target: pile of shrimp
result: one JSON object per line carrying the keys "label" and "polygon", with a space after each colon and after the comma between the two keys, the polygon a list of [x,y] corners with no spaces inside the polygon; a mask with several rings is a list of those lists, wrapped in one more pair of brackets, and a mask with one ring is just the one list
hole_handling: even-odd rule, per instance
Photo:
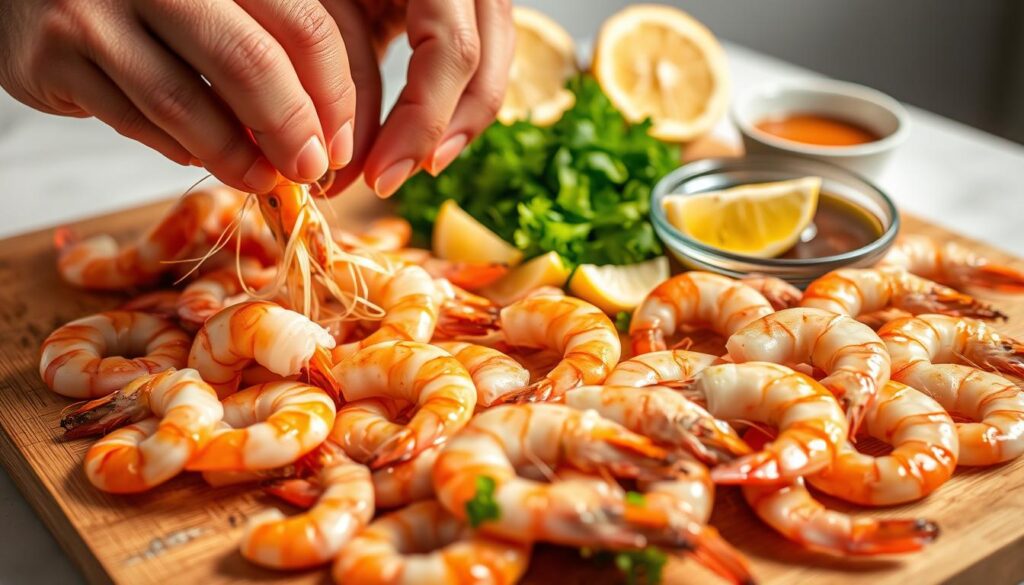
{"label": "pile of shrimp", "polygon": [[[136,291],[175,279],[177,287],[149,291],[113,310],[71,321],[44,341],[39,374],[52,391],[75,400],[59,421],[68,440],[99,436],[84,455],[84,476],[99,490],[121,495],[151,490],[182,474],[199,473],[211,485],[263,490],[302,510],[289,516],[275,507],[250,517],[239,544],[244,559],[275,570],[330,566],[334,580],[349,583],[513,583],[524,577],[536,542],[627,555],[630,577],[657,581],[665,557],[687,555],[731,583],[755,582],[747,560],[708,524],[717,489],[740,489],[753,514],[793,544],[841,557],[916,552],[936,539],[940,528],[928,518],[877,518],[829,510],[807,486],[866,508],[914,502],[942,488],[959,467],[998,465],[1024,453],[1024,394],[1012,377],[1024,375],[1024,346],[989,325],[1003,313],[952,286],[1024,291],[1022,274],[953,247],[907,238],[877,268],[836,270],[803,290],[757,275],[738,280],[703,272],[683,272],[656,286],[633,312],[627,331],[619,331],[607,315],[585,301],[542,288],[502,307],[475,292],[505,272],[501,265],[458,265],[408,247],[409,225],[391,217],[354,232],[329,229],[308,186],[283,183],[268,195],[250,196],[220,188],[191,193],[151,230],[129,245],[104,236],[83,240],[61,234],[59,270],[69,283],[85,288]],[[893,446],[887,455],[873,456],[857,450],[866,435]],[[717,339],[719,349],[707,354],[690,350],[699,338]],[[207,259],[185,273],[181,260]]]}

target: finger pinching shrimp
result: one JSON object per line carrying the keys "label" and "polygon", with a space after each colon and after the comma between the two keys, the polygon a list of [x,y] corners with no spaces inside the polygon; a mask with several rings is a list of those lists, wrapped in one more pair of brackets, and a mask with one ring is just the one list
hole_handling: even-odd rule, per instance
{"label": "finger pinching shrimp", "polygon": [[469,374],[459,362],[443,349],[423,343],[403,341],[397,342],[392,341],[369,346],[336,366],[334,371],[346,401],[351,401],[381,397],[416,404],[416,410],[411,419],[378,447],[368,461],[371,468],[376,469],[408,460],[430,447],[443,442],[465,425],[472,415],[476,405],[477,391]]}
{"label": "finger pinching shrimp", "polygon": [[751,322],[774,311],[770,303],[758,292],[745,284],[717,274],[695,271],[691,271],[673,277],[654,288],[634,312],[630,324],[630,335],[635,355],[668,349],[666,338],[685,326],[707,328],[720,335],[727,337]]}
{"label": "finger pinching shrimp", "polygon": [[451,341],[442,341],[432,343],[453,355],[469,372],[477,389],[477,407],[488,407],[514,392],[525,388],[530,382],[530,372],[513,358],[496,349],[465,342]]}
{"label": "finger pinching shrimp", "polygon": [[511,584],[517,582],[527,570],[531,547],[529,543],[516,543],[491,539],[470,530],[468,526],[433,500],[413,504],[376,520],[363,530],[344,548],[334,564],[332,574],[336,583],[355,583],[369,585],[418,585],[427,583],[440,585],[478,583]]}
{"label": "finger pinching shrimp", "polygon": [[1014,339],[1002,336],[984,322],[974,319],[928,314],[894,320],[879,329],[878,333],[885,343],[892,359],[892,367],[895,372],[912,363],[920,361],[930,363],[959,363],[984,369],[988,368],[1013,375],[1024,376],[1024,344]]}
{"label": "finger pinching shrimp", "polygon": [[730,356],[735,362],[762,361],[793,365],[806,363],[823,370],[827,375],[820,382],[839,399],[846,411],[852,436],[857,432],[864,412],[880,389],[890,378],[890,358],[884,344],[874,331],[850,317],[812,308],[794,308],[776,312],[750,324],[730,337],[726,344]]}
{"label": "finger pinching shrimp", "polygon": [[751,362],[740,364],[725,364],[708,367],[682,387],[681,394],[704,406],[717,419],[760,423],[778,429],[778,436],[760,451],[734,459],[712,469],[712,478],[716,483],[733,484],[755,484],[778,483],[821,470],[831,463],[848,434],[847,422],[838,402],[821,384],[784,366],[770,363]]}
{"label": "finger pinching shrimp", "polygon": [[865,427],[869,435],[893,445],[893,451],[887,455],[875,457],[861,453],[847,442],[830,466],[807,478],[811,485],[826,493],[860,505],[883,506],[905,503],[923,498],[942,485],[951,477],[956,466],[959,450],[956,428],[953,421],[940,404],[920,391],[892,380],[882,390],[865,414]]}
{"label": "finger pinching shrimp", "polygon": [[199,371],[202,377],[214,387],[223,398],[237,391],[244,369],[255,362],[277,375],[287,377],[304,371],[312,383],[325,389],[333,396],[337,397],[337,386],[331,371],[332,361],[329,350],[335,346],[335,340],[326,330],[302,315],[266,301],[252,301],[238,304],[224,309],[206,321],[197,334],[188,357],[189,366]]}
{"label": "finger pinching shrimp", "polygon": [[85,473],[90,482],[101,490],[114,493],[135,493],[150,489],[172,478],[184,469],[188,461],[214,430],[224,412],[214,390],[201,379],[195,370],[168,371],[138,378],[128,385],[126,393],[146,393],[153,416],[134,424],[116,430],[97,441],[87,452],[85,458]]}
{"label": "finger pinching shrimp", "polygon": [[973,297],[897,268],[845,268],[830,272],[812,282],[803,293],[799,306],[821,309],[854,317],[876,312],[890,307],[903,310],[912,314],[933,313],[989,319],[1006,319],[1005,314]]}
{"label": "finger pinching shrimp", "polygon": [[631,386],[636,387],[660,385],[685,381],[718,360],[717,356],[684,350],[667,350],[646,353],[635,356],[616,365],[603,384],[610,386]]}
{"label": "finger pinching shrimp", "polygon": [[281,381],[258,385],[233,394],[223,400],[225,426],[217,430],[206,444],[193,455],[186,468],[191,471],[255,471],[271,469],[291,464],[317,447],[327,438],[334,424],[336,411],[334,400],[321,389],[299,382]]}
{"label": "finger pinching shrimp", "polygon": [[185,366],[191,341],[189,335],[169,320],[149,313],[129,311],[108,311],[73,321],[57,329],[43,342],[39,369],[41,377],[48,387],[58,394],[73,398],[89,398],[103,396],[123,387],[136,378],[148,374]]}
{"label": "finger pinching shrimp", "polygon": [[904,235],[899,238],[880,263],[881,265],[899,267],[919,276],[955,287],[975,286],[1010,293],[1024,293],[1024,270],[1009,266],[996,264],[953,241],[937,241],[926,236],[916,235]]}

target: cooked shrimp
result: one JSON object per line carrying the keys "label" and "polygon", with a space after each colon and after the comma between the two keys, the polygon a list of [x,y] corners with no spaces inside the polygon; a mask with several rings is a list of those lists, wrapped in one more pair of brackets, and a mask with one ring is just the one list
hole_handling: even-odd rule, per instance
{"label": "cooked shrimp", "polygon": [[668,383],[685,381],[718,360],[717,356],[684,350],[667,350],[644,353],[617,364],[604,382],[607,386],[630,386],[637,387],[659,385]]}
{"label": "cooked shrimp", "polygon": [[260,288],[269,282],[274,273],[274,269],[264,269],[255,261],[242,263],[237,267],[226,267],[203,275],[186,286],[177,300],[176,309],[177,315],[182,322],[197,328],[203,325],[212,316],[227,306],[246,300],[247,296],[244,292],[244,287]]}
{"label": "cooked shrimp", "polygon": [[259,565],[277,569],[297,569],[317,566],[331,561],[354,535],[369,523],[374,513],[374,493],[369,470],[364,466],[353,462],[338,449],[327,444],[317,452],[317,480],[322,489],[316,502],[310,509],[298,515],[286,518],[277,508],[270,508],[251,517],[243,535],[240,547],[242,556]]}
{"label": "cooked shrimp", "polygon": [[500,330],[504,343],[513,348],[548,349],[562,356],[558,364],[541,379],[519,392],[505,396],[502,401],[542,401],[560,398],[567,390],[580,385],[602,383],[619,360],[621,353],[621,342],[614,325],[603,311],[584,301],[570,297],[537,296],[518,301],[500,310]]}
{"label": "cooked shrimp", "polygon": [[320,326],[299,314],[266,301],[243,302],[226,308],[207,320],[197,334],[188,357],[189,367],[195,368],[224,398],[237,390],[244,369],[255,362],[277,375],[288,377],[304,371],[313,383],[322,387],[333,396],[337,396],[337,387],[330,370],[332,363],[329,351],[336,344],[332,336]]}
{"label": "cooked shrimp", "polygon": [[895,320],[882,327],[878,333],[885,343],[891,356],[894,372],[913,362],[944,363],[959,363],[985,369],[989,369],[1024,377],[1024,344],[1014,339],[1002,336],[984,322],[972,319],[931,314]]}
{"label": "cooked shrimp", "polygon": [[368,461],[371,468],[376,469],[408,460],[430,447],[445,441],[466,424],[470,418],[476,405],[477,392],[469,373],[457,360],[444,350],[424,343],[400,341],[381,343],[367,347],[336,366],[334,370],[346,401],[383,397],[416,404],[416,410],[409,421],[378,447]]}
{"label": "cooked shrimp", "polygon": [[434,345],[450,353],[467,369],[477,389],[477,407],[488,407],[508,395],[527,386],[530,381],[530,372],[513,358],[496,349],[465,342],[435,342]]}
{"label": "cooked shrimp", "polygon": [[501,263],[456,261],[444,260],[433,256],[429,250],[414,248],[404,248],[389,254],[402,262],[419,266],[428,272],[432,277],[448,280],[458,287],[473,291],[477,290],[495,282],[509,272],[509,265]]}
{"label": "cooked shrimp", "polygon": [[530,555],[530,544],[494,540],[473,532],[465,524],[433,500],[414,504],[377,519],[355,537],[342,551],[334,565],[332,573],[335,582],[367,585],[474,584],[479,583],[510,584],[517,582],[526,571]]}
{"label": "cooked shrimp", "polygon": [[781,278],[759,274],[751,274],[738,279],[740,282],[755,289],[765,297],[776,311],[798,306],[804,292]]}
{"label": "cooked shrimp", "polygon": [[408,245],[412,235],[411,225],[403,218],[393,216],[376,219],[370,222],[366,228],[358,232],[336,228],[332,230],[333,240],[342,246],[354,250],[367,249],[382,252],[394,252],[404,248]]}
{"label": "cooked shrimp", "polygon": [[848,442],[828,468],[807,478],[811,485],[826,493],[860,505],[881,506],[900,504],[923,498],[943,484],[951,477],[956,466],[959,448],[954,422],[940,404],[925,394],[898,382],[890,381],[865,413],[865,425],[868,435],[893,445],[892,453],[876,457],[859,452]]}
{"label": "cooked shrimp", "polygon": [[150,313],[167,318],[175,318],[177,315],[177,302],[180,295],[180,291],[174,290],[157,290],[136,296],[119,306],[117,310]]}
{"label": "cooked shrimp", "polygon": [[51,390],[64,396],[75,398],[89,398],[102,396],[121,388],[136,378],[148,374],[185,366],[191,341],[189,335],[167,319],[148,313],[128,311],[108,311],[72,321],[51,333],[43,343],[39,369],[42,379]]}
{"label": "cooked shrimp", "polygon": [[800,306],[821,309],[855,317],[893,307],[913,314],[934,313],[990,319],[1007,318],[1003,313],[973,297],[897,268],[845,268],[830,272],[812,282],[804,292]]}
{"label": "cooked shrimp", "polygon": [[682,514],[701,524],[706,524],[711,516],[714,500],[715,489],[707,468],[703,465],[693,461],[681,460],[674,463],[671,477],[667,479],[641,480],[637,483],[643,493],[647,505],[665,509],[675,509],[676,513]]}
{"label": "cooked shrimp", "polygon": [[570,390],[564,396],[566,405],[578,410],[595,410],[602,416],[620,424],[632,431],[648,437],[661,444],[682,447],[706,463],[713,464],[730,460],[737,456],[749,454],[750,450],[729,425],[714,418],[705,410],[673,390],[662,386],[638,387],[604,385],[606,386],[586,386]]}
{"label": "cooked shrimp", "polygon": [[[132,425],[118,429],[100,439],[90,448],[85,457],[85,472],[90,482],[101,490],[114,493],[134,493],[147,490],[177,475],[210,435],[225,413],[213,389],[202,381],[195,370],[187,370],[169,371],[137,378],[124,389],[127,394],[143,393],[148,396],[148,404],[153,416]],[[107,423],[100,421],[98,427],[105,427]]]}
{"label": "cooked shrimp", "polygon": [[776,483],[821,470],[830,464],[849,433],[846,419],[835,398],[818,382],[787,367],[770,363],[751,362],[740,364],[725,364],[707,367],[681,389],[684,396],[706,406],[708,411],[717,419],[759,423],[778,429],[778,436],[761,450],[712,468],[712,477],[717,483],[734,484],[753,484]]}
{"label": "cooked shrimp", "polygon": [[249,471],[270,469],[290,464],[319,446],[327,437],[333,426],[335,418],[335,403],[322,389],[298,382],[280,381],[255,386],[236,393],[223,400],[224,420],[228,427],[218,429],[211,438],[189,461],[187,469],[194,471]]}
{"label": "cooked shrimp", "polygon": [[842,402],[850,424],[850,431],[855,436],[864,412],[880,389],[890,378],[890,358],[885,346],[875,332],[865,325],[849,317],[811,308],[795,308],[780,311],[752,323],[729,338],[726,344],[730,357],[736,362],[763,361],[793,365],[806,363],[824,371],[827,376],[820,381]]}
{"label": "cooked shrimp", "polygon": [[668,479],[670,456],[650,440],[598,415],[595,411],[577,411],[557,403],[498,406],[479,414],[448,443],[434,465],[434,482],[439,501],[459,519],[471,518],[481,532],[517,542],[545,541],[565,545],[615,549],[644,547],[651,545],[686,551],[737,581],[749,581],[744,561],[713,532],[673,506],[663,506],[663,498],[627,498],[621,490],[602,481],[573,478],[544,483],[522,477],[518,470],[572,467],[601,476]]}
{"label": "cooked shrimp", "polygon": [[720,275],[703,272],[691,271],[673,277],[654,288],[634,312],[630,324],[630,333],[634,354],[640,354],[668,349],[666,338],[685,326],[707,328],[720,335],[726,337],[755,320],[773,312],[772,306],[759,292],[742,283]]}
{"label": "cooked shrimp", "polygon": [[905,235],[900,237],[880,263],[886,266],[896,266],[923,277],[955,287],[975,286],[1010,293],[1024,293],[1024,270],[1017,268],[993,263],[969,249],[952,241],[937,241],[923,235]]}
{"label": "cooked shrimp", "polygon": [[932,397],[956,420],[976,421],[956,423],[959,442],[959,464],[969,466],[993,465],[1011,460],[1024,453],[1024,393],[1018,385],[998,375],[957,364],[930,364],[923,362],[915,362],[894,373],[894,378]]}

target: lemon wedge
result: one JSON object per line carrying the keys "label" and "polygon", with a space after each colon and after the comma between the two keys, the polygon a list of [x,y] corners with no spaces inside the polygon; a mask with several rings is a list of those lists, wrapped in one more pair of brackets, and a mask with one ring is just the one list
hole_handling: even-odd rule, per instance
{"label": "lemon wedge", "polygon": [[549,252],[530,260],[516,267],[496,282],[476,292],[500,305],[504,306],[522,298],[528,293],[542,286],[563,287],[568,279],[570,271],[561,258],[556,252]]}
{"label": "lemon wedge", "polygon": [[506,94],[497,117],[504,124],[527,119],[539,126],[547,126],[557,121],[564,111],[575,105],[575,96],[565,88],[566,81],[578,70],[573,39],[565,29],[552,19],[535,10],[515,6],[513,13],[516,41]]}
{"label": "lemon wedge", "polygon": [[627,265],[600,265],[586,264],[578,266],[569,283],[569,290],[576,296],[591,303],[612,315],[622,311],[630,311],[640,304],[649,292],[656,286],[669,277],[669,263],[666,257],[660,256],[648,261]]}
{"label": "lemon wedge", "polygon": [[656,5],[637,5],[622,10],[605,21],[600,31],[593,56],[593,72],[605,92],[618,109],[633,123],[649,117],[653,120],[651,135],[664,141],[687,142],[708,131],[723,116],[728,104],[730,83],[726,58],[718,41],[706,27],[684,12],[673,7]]}
{"label": "lemon wedge", "polygon": [[522,260],[522,252],[504,240],[498,235],[467,213],[454,200],[448,199],[441,206],[433,229],[432,246],[435,255],[442,259],[461,262],[502,263],[514,266]]}
{"label": "lemon wedge", "polygon": [[683,233],[703,244],[729,252],[762,258],[769,258],[781,255],[798,242],[801,233],[811,222],[816,211],[821,182],[819,177],[807,177],[788,181],[744,185],[725,190],[689,195],[669,195],[664,198],[663,207],[669,222]]}

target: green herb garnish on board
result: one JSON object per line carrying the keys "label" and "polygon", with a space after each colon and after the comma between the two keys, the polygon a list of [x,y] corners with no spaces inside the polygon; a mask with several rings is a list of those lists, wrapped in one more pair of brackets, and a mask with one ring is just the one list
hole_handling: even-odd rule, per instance
{"label": "green herb garnish on board", "polygon": [[494,497],[496,482],[492,477],[481,475],[476,478],[476,491],[473,498],[466,502],[465,506],[469,523],[474,529],[486,521],[500,519],[500,509]]}
{"label": "green herb garnish on board", "polygon": [[638,585],[642,583],[649,585],[656,585],[661,582],[664,566],[667,561],[666,553],[655,547],[648,547],[642,550],[617,553],[615,557],[615,565],[625,576],[626,584],[631,585]]}
{"label": "green herb garnish on board", "polygon": [[628,333],[631,321],[631,313],[625,311],[621,311],[616,314],[615,321],[615,325],[618,331],[624,333]]}
{"label": "green herb garnish on board", "polygon": [[437,178],[421,172],[406,182],[397,195],[399,213],[411,222],[420,241],[427,242],[441,202],[451,198],[478,220],[531,257],[550,251],[558,252],[569,264],[629,264],[653,258],[663,251],[648,217],[651,190],[656,182],[679,164],[679,149],[648,136],[649,121],[630,125],[611,103],[593,78],[584,73],[569,80],[568,87],[576,96],[575,105],[553,126],[542,128],[523,121],[507,126],[495,122]]}

